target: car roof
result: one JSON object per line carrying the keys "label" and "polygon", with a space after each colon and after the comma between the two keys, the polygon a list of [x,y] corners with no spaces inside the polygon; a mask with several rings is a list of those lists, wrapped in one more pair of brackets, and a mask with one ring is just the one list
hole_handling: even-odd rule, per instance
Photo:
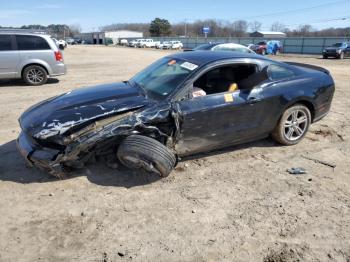
{"label": "car roof", "polygon": [[201,66],[202,65],[206,64],[220,60],[239,59],[246,58],[256,59],[270,61],[270,60],[262,56],[261,56],[254,54],[239,52],[216,51],[215,51],[192,51],[188,52],[185,52],[173,54],[168,57],[185,60]]}
{"label": "car roof", "polygon": [[0,29],[0,34],[3,35],[20,35],[33,36],[37,36],[47,38],[49,37],[50,39],[51,36],[47,34],[39,33],[27,32],[23,32],[17,31],[19,32],[13,31],[1,31]]}

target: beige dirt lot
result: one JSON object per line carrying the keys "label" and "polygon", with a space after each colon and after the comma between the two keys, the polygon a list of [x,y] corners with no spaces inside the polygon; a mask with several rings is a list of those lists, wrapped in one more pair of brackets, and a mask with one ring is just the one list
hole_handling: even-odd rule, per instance
{"label": "beige dirt lot", "polygon": [[[20,130],[16,119],[24,110],[35,103],[47,98],[79,87],[125,80],[150,63],[169,53],[161,51],[107,47],[73,46],[64,51],[69,73],[41,87],[27,87],[19,81],[0,81],[0,261],[346,261],[350,261],[350,117],[350,59],[341,60],[323,60],[316,57],[300,57],[292,56],[275,58],[319,65],[330,70],[336,82],[336,91],[331,112],[325,119],[313,125],[306,138],[298,145],[291,147],[280,146],[269,139],[263,140],[184,160],[168,178],[161,179],[140,171],[131,171],[124,168],[112,170],[99,163],[73,175],[68,179],[59,181],[35,169],[26,168],[16,149],[15,140]],[[309,174],[297,176],[287,173],[285,169],[300,166],[306,168]],[[336,164],[336,169],[301,157],[306,156]]]}

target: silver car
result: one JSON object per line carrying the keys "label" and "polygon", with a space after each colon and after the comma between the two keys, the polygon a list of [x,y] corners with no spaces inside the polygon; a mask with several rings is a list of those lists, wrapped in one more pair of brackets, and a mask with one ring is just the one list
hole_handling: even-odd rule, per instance
{"label": "silver car", "polygon": [[66,68],[61,50],[57,46],[54,40],[48,35],[43,34],[27,33],[12,31],[0,31],[0,79],[18,79],[22,78],[26,83],[26,84],[35,86],[45,84],[47,81],[48,77],[58,76],[66,73]]}

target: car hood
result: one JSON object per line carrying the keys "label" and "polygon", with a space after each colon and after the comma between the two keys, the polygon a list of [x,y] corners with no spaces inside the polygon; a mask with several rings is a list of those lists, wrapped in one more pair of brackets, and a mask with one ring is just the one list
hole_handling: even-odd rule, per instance
{"label": "car hood", "polygon": [[127,83],[118,83],[108,84],[78,89],[46,100],[33,106],[23,113],[19,120],[22,130],[33,137],[40,139],[45,139],[56,135],[63,134],[70,129],[93,121],[97,119],[101,119],[128,111],[140,108],[150,103],[142,90]]}

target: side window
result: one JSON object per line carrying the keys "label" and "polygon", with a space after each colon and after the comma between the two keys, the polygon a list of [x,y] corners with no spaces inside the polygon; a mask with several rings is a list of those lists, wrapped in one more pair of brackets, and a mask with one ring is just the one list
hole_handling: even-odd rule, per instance
{"label": "side window", "polygon": [[258,71],[256,64],[246,64],[235,64],[222,66],[218,67],[206,72],[197,79],[193,84],[193,97],[203,96],[208,95],[220,93],[233,92],[240,90],[249,89],[254,87],[267,79],[266,72]]}
{"label": "side window", "polygon": [[49,45],[45,39],[41,37],[37,36],[33,36],[17,35],[16,37],[18,48],[18,50],[23,50],[21,51],[28,50],[47,50],[51,49]]}
{"label": "side window", "polygon": [[0,51],[11,51],[12,49],[12,43],[11,36],[9,35],[0,35]]}
{"label": "side window", "polygon": [[288,69],[281,66],[275,65],[270,65],[268,69],[268,73],[271,79],[274,80],[278,80],[292,77],[295,75],[293,71]]}

